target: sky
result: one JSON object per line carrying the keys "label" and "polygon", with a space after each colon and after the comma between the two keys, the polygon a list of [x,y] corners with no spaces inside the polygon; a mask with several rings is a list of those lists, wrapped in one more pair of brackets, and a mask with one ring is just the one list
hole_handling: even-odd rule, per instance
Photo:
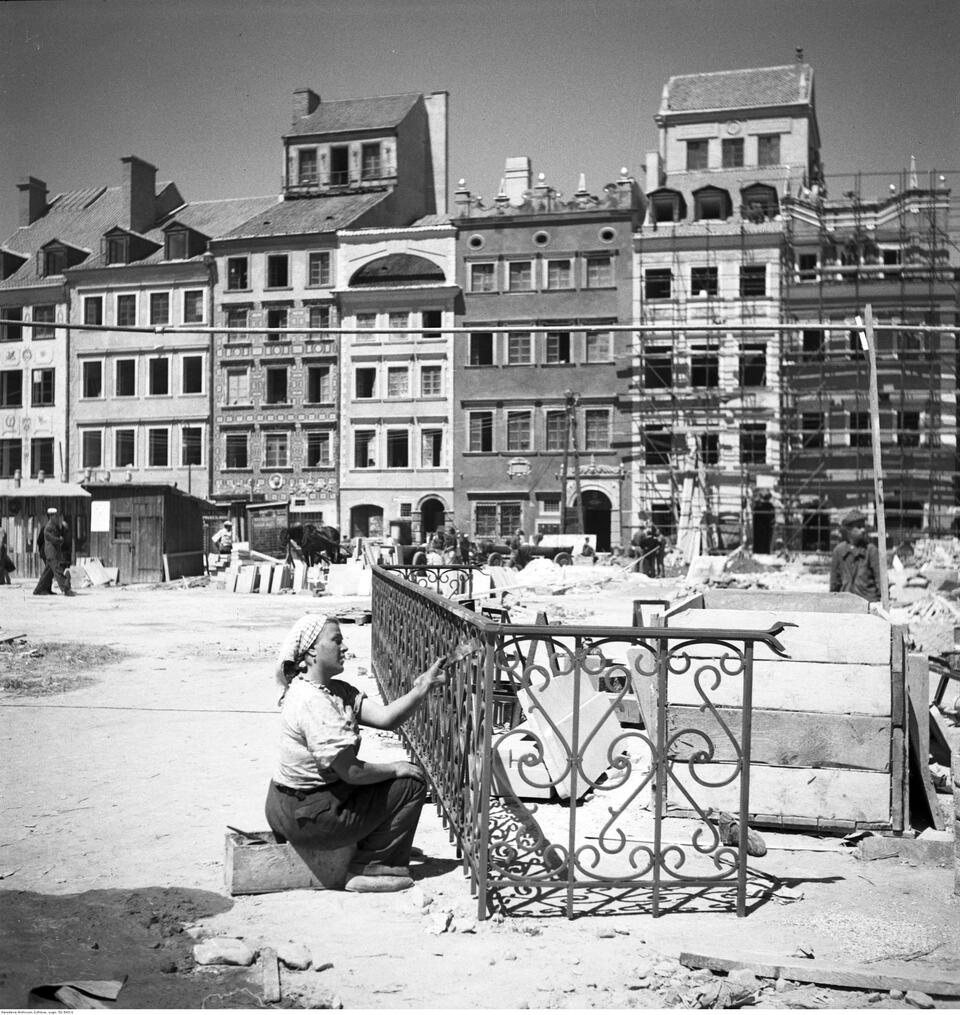
{"label": "sky", "polygon": [[547,182],[570,195],[585,172],[588,191],[598,193],[625,168],[642,182],[645,153],[657,147],[654,119],[664,84],[671,75],[793,63],[797,46],[812,66],[826,173],[877,173],[863,182],[863,195],[880,194],[915,155],[920,170],[948,171],[955,192],[960,183],[960,7],[952,0],[416,0],[5,0],[0,9],[0,239],[17,227],[18,182],[31,175],[47,181],[50,193],[120,182],[120,158],[135,154],[158,166],[160,180],[175,180],[186,200],[275,194],[280,186],[281,136],[290,123],[293,89],[307,85],[327,100],[438,90],[449,92],[449,177],[451,197],[459,179],[487,200],[494,198],[508,156],[528,155]]}

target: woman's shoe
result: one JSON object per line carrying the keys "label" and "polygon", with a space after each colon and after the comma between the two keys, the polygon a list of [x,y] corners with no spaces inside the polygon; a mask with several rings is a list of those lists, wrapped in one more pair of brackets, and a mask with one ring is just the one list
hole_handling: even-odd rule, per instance
{"label": "woman's shoe", "polygon": [[353,875],[346,881],[345,890],[349,892],[362,893],[382,893],[403,891],[412,887],[414,883],[411,877],[383,875],[376,876],[368,875]]}

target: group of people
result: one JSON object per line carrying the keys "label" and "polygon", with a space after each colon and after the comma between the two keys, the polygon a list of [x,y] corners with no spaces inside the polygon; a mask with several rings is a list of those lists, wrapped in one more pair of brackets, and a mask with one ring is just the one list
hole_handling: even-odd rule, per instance
{"label": "group of people", "polygon": [[629,558],[639,559],[642,573],[649,577],[664,577],[664,563],[667,540],[656,525],[650,524],[643,529],[637,531],[632,535],[629,553]]}

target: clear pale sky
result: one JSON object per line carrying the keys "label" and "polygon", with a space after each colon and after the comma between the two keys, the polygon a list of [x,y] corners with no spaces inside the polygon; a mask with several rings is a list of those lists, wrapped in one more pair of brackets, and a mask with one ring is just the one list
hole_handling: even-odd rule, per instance
{"label": "clear pale sky", "polygon": [[[134,153],[159,166],[159,179],[176,181],[187,200],[269,194],[279,190],[280,136],[290,123],[293,88],[309,85],[325,99],[443,90],[450,93],[450,185],[465,177],[469,189],[489,199],[495,196],[506,156],[527,154],[551,184],[570,194],[585,171],[588,189],[596,193],[625,166],[642,181],[644,153],[657,147],[653,118],[669,75],[792,63],[796,46],[813,67],[826,173],[879,172],[895,176],[915,154],[921,170],[960,171],[960,4],[955,0],[393,0],[9,0],[0,3],[0,239],[17,226],[17,182],[31,174],[46,181],[51,193],[120,181],[120,157]],[[879,180],[863,195],[885,191],[888,179]]]}

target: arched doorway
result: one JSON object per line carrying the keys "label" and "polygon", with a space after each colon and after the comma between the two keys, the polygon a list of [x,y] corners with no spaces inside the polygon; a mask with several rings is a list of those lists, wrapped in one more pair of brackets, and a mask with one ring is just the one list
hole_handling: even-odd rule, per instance
{"label": "arched doorway", "polygon": [[383,535],[383,509],[375,505],[359,505],[351,508],[350,523],[351,538],[362,537],[376,538]]}
{"label": "arched doorway", "polygon": [[425,540],[429,534],[443,530],[445,526],[445,509],[443,504],[438,498],[429,498],[422,502],[420,509],[421,517],[421,538]]}
{"label": "arched doorway", "polygon": [[775,509],[771,498],[769,494],[758,497],[753,504],[753,553],[768,554],[772,551],[775,518]]}
{"label": "arched doorway", "polygon": [[611,518],[612,506],[608,497],[602,492],[598,490],[589,490],[583,492],[584,524],[585,532],[596,535],[596,547],[599,552],[609,551],[611,546]]}

